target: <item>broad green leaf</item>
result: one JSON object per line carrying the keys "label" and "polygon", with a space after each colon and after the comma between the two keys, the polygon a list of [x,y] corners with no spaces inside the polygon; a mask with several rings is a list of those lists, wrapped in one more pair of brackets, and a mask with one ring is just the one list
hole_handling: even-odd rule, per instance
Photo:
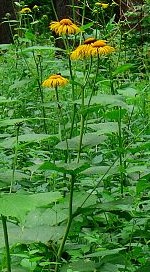
{"label": "broad green leaf", "polygon": [[146,174],[150,173],[150,171],[147,167],[147,165],[140,165],[138,164],[134,166],[129,167],[131,166],[127,167],[126,171],[128,174],[136,172],[139,173],[148,173]]}
{"label": "broad green leaf", "polygon": [[128,71],[132,68],[133,68],[134,65],[129,63],[128,64],[124,64],[116,68],[116,69],[113,73],[113,75],[115,75],[123,73]]}
{"label": "broad green leaf", "polygon": [[[117,106],[127,109],[128,109],[128,105],[123,101],[122,102],[122,97],[119,95],[112,95],[104,94],[100,94],[96,96],[93,96],[90,102],[90,105],[95,105],[93,104],[98,105],[96,104],[104,106],[108,105],[113,106],[111,107]],[[85,105],[89,105],[89,101],[90,97],[86,97],[88,98],[85,98]],[[82,104],[82,100],[80,99],[81,100],[74,101],[78,104]]]}
{"label": "broad green leaf", "polygon": [[57,51],[55,50],[60,51],[65,51],[62,49],[57,47],[49,46],[43,46],[37,45],[39,46],[31,46],[26,48],[21,51],[24,52],[30,52],[38,50],[36,51],[43,51],[48,50]]}
{"label": "broad green leaf", "polygon": [[90,167],[82,172],[84,173],[82,174],[90,176],[93,175],[98,175],[100,176],[106,174],[106,176],[113,175],[113,174],[117,174],[118,172],[118,167],[111,167],[110,169],[110,166],[92,166]]}
{"label": "broad green leaf", "polygon": [[77,261],[76,261],[70,264],[65,264],[60,270],[60,272],[93,272],[97,271],[95,269],[95,265],[92,261],[88,260],[83,260],[85,261],[79,260]]}
{"label": "broad green leaf", "polygon": [[103,272],[120,272],[120,271],[117,266],[118,265],[115,265],[111,263],[107,263],[101,266],[100,267],[100,271]]}
{"label": "broad green leaf", "polygon": [[107,122],[103,123],[89,124],[87,124],[87,127],[91,128],[93,130],[97,131],[98,136],[99,135],[106,134],[114,133],[118,132],[118,123],[116,122]]}
{"label": "broad green leaf", "polygon": [[12,119],[0,120],[0,127],[11,126],[13,126],[26,121],[28,119],[26,118],[19,118],[17,119]]}
{"label": "broad green leaf", "polygon": [[[46,225],[30,227],[21,226],[8,222],[7,225],[9,237],[9,242],[10,246],[11,246],[17,243],[27,243],[25,244],[38,242],[46,243],[49,241],[53,241],[55,242],[59,240],[63,237],[65,229],[65,226],[53,226],[53,227]],[[0,221],[0,248],[4,247],[4,240],[3,229]]]}
{"label": "broad green leaf", "polygon": [[[9,170],[8,168],[8,170],[4,169],[5,170],[0,170],[0,181],[2,181],[5,185],[5,186],[9,184],[10,184],[13,179],[13,170]],[[22,172],[18,170],[16,170],[14,174],[14,177],[15,181],[19,181],[23,179],[29,179],[30,176],[29,175]]]}
{"label": "broad green leaf", "polygon": [[9,194],[1,195],[0,198],[0,214],[7,216],[15,217],[21,221],[23,221],[26,215],[29,211],[33,210],[37,207],[43,207],[48,205],[52,203],[57,201],[62,198],[61,194],[58,192],[50,192],[48,193],[41,193],[29,195],[17,194]]}
{"label": "broad green leaf", "polygon": [[135,97],[137,94],[137,90],[133,88],[129,87],[125,88],[117,90],[118,93],[126,97]]}
{"label": "broad green leaf", "polygon": [[144,191],[150,188],[150,184],[149,180],[150,178],[150,174],[148,174],[144,176],[140,179],[139,180],[137,183],[136,188],[137,195],[138,194],[145,192]]}
{"label": "broad green leaf", "polygon": [[[29,134],[19,135],[18,139],[19,143],[23,142],[27,143],[38,142],[43,141],[52,140],[52,141],[58,137],[55,135],[42,134],[38,134],[32,133],[33,134]],[[7,138],[0,143],[0,146],[4,148],[13,148],[16,144],[16,137],[10,137],[12,138]]]}
{"label": "broad green leaf", "polygon": [[100,249],[95,252],[84,256],[86,258],[87,258],[91,257],[89,258],[94,257],[104,257],[104,256],[117,254],[119,252],[126,249],[126,248],[123,247],[121,248],[110,249],[110,250],[107,249],[103,250],[105,249]]}
{"label": "broad green leaf", "polygon": [[45,225],[50,226],[56,226],[68,218],[68,209],[59,209],[59,203],[51,208],[36,208],[36,209],[29,212],[26,217],[25,226],[27,228],[36,227]]}
{"label": "broad green leaf", "polygon": [[[90,147],[95,146],[100,144],[106,140],[106,137],[102,135],[100,136],[95,133],[86,133],[83,137],[82,143],[82,147]],[[66,149],[78,150],[79,148],[79,146],[80,136],[76,136],[76,137],[67,140],[67,144],[66,141],[63,141],[59,143],[55,146],[57,149],[68,150]]]}
{"label": "broad green leaf", "polygon": [[135,271],[136,272],[149,272],[150,268],[150,260],[147,260],[146,263],[147,264],[141,265],[142,266]]}
{"label": "broad green leaf", "polygon": [[66,173],[71,174],[77,174],[83,171],[89,167],[89,164],[88,164],[84,162],[76,163],[78,162],[74,161],[70,163],[60,163],[60,162],[55,164],[50,162],[46,162],[39,167],[39,170],[54,170],[58,172]]}
{"label": "broad green leaf", "polygon": [[131,197],[127,197],[123,198],[116,200],[108,202],[98,204],[97,207],[101,210],[106,211],[121,210],[126,211],[130,211],[132,210],[133,198]]}
{"label": "broad green leaf", "polygon": [[83,24],[80,28],[82,32],[83,31],[91,27],[92,25],[93,27],[94,22],[89,22],[91,23],[88,23],[84,25]]}
{"label": "broad green leaf", "polygon": [[13,103],[18,101],[16,100],[6,99],[5,97],[1,96],[0,97],[0,104],[7,103]]}
{"label": "broad green leaf", "polygon": [[15,90],[13,89],[23,88],[27,86],[31,81],[31,79],[26,79],[18,80],[19,79],[15,80],[13,84],[9,87],[9,90]]}

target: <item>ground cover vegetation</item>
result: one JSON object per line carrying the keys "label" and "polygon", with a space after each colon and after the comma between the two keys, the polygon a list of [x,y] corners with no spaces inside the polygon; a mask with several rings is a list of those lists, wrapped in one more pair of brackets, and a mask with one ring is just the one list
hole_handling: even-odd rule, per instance
{"label": "ground cover vegetation", "polygon": [[120,20],[116,19],[115,11],[118,4],[112,1],[87,1],[71,4],[72,17],[58,18],[53,1],[49,4],[45,1],[33,1],[15,2],[16,20],[11,20],[8,13],[5,19],[13,32],[13,44],[0,44],[0,155],[0,270],[10,272],[23,272],[27,271],[44,272],[48,271],[55,272],[149,272],[150,262],[150,122],[150,94],[149,59],[150,55],[148,25],[149,27],[149,0],[144,1],[141,5],[134,4],[120,16]]}

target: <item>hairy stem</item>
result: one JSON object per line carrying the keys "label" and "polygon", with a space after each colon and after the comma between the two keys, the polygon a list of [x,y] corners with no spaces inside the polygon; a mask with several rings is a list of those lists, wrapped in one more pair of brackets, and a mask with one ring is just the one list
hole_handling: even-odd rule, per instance
{"label": "hairy stem", "polygon": [[57,256],[57,263],[55,268],[55,272],[57,272],[59,268],[59,263],[61,259],[62,253],[67,239],[71,225],[73,217],[73,194],[75,179],[75,175],[73,174],[72,173],[71,178],[70,192],[69,205],[69,209],[68,220],[64,236],[60,245]]}
{"label": "hairy stem", "polygon": [[11,260],[10,253],[9,242],[8,238],[7,223],[7,217],[3,215],[1,215],[2,225],[3,225],[3,229],[5,244],[6,255],[7,263],[7,272],[11,272]]}

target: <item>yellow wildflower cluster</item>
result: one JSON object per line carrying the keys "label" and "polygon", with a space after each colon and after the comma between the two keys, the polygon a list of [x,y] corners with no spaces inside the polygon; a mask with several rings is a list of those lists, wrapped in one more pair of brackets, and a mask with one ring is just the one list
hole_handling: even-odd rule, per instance
{"label": "yellow wildflower cluster", "polygon": [[62,35],[75,34],[79,32],[80,32],[80,28],[69,19],[63,19],[60,21],[55,21],[51,23],[49,27],[51,27],[49,28],[57,34],[60,35]]}
{"label": "yellow wildflower cluster", "polygon": [[71,53],[70,57],[72,60],[83,59],[87,57],[94,57],[100,55],[106,55],[115,51],[114,47],[107,45],[107,41],[105,40],[97,40],[93,38],[89,38],[83,42],[85,43],[81,45],[80,45]]}
{"label": "yellow wildflower cluster", "polygon": [[109,4],[106,3],[96,2],[95,5],[98,6],[102,7],[104,9],[108,8]]}
{"label": "yellow wildflower cluster", "polygon": [[63,86],[67,84],[68,83],[68,79],[67,79],[63,77],[59,74],[55,74],[50,76],[49,77],[49,78],[45,80],[44,81],[42,84],[43,87],[54,88],[56,88],[58,86]]}
{"label": "yellow wildflower cluster", "polygon": [[26,7],[27,8],[23,8],[20,12],[22,14],[27,14],[32,12],[30,8]]}

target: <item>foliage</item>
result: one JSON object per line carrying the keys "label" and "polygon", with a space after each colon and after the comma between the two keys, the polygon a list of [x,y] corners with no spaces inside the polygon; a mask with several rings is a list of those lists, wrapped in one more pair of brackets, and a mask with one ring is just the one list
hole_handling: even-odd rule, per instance
{"label": "foliage", "polygon": [[[126,22],[115,22],[113,6],[109,5],[109,9],[111,16],[107,14],[108,10],[96,5],[96,1],[89,2],[89,7],[95,7],[92,15],[92,23],[87,22],[85,17],[85,1],[81,1],[80,6],[71,8],[80,9],[82,17],[81,31],[75,35],[62,35],[55,37],[48,27],[48,22],[42,24],[42,15],[34,13],[20,14],[20,9],[24,8],[25,2],[17,4],[18,13],[16,23],[16,33],[14,37],[14,44],[0,45],[0,86],[1,90],[0,97],[0,149],[1,153],[0,162],[0,212],[1,216],[0,227],[0,271],[17,272],[29,271],[92,272],[120,272],[127,271],[132,272],[149,271],[150,257],[149,241],[150,237],[149,227],[150,221],[149,215],[150,203],[149,189],[150,169],[150,129],[149,120],[150,112],[149,99],[149,51],[146,32],[148,19],[147,15],[149,7],[147,1],[141,6],[142,14],[141,25],[142,29],[128,28]],[[99,55],[78,60],[70,60],[70,53],[86,39],[92,37],[100,40],[105,38],[116,51],[111,54]],[[70,82],[63,87],[53,83],[51,88],[42,86],[42,82],[51,75],[60,74]],[[63,44],[63,48],[57,47],[55,43],[59,38]],[[29,5],[34,1],[27,1]]]}

